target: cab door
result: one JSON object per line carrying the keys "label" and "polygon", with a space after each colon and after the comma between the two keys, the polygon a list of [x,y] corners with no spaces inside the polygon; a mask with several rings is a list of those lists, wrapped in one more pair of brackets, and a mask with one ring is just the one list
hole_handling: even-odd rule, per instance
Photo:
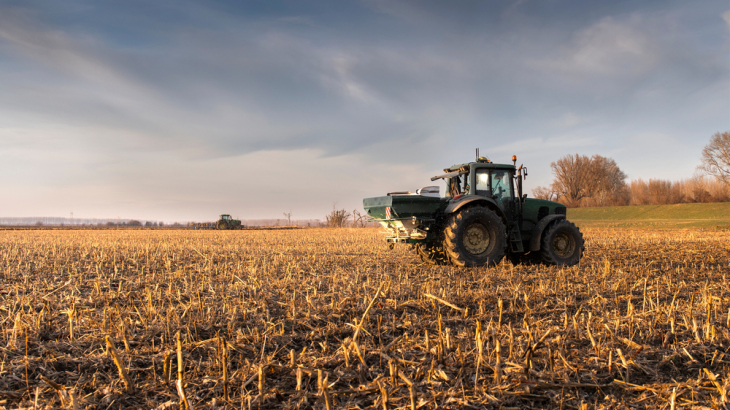
{"label": "cab door", "polygon": [[513,173],[508,170],[482,168],[476,170],[475,180],[476,190],[476,194],[490,198],[492,198],[495,202],[510,220],[515,220],[515,201],[513,185]]}

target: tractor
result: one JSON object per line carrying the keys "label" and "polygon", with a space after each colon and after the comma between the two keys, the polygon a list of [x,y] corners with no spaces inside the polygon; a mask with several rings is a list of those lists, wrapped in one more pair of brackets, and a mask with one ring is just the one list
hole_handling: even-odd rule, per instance
{"label": "tractor", "polygon": [[566,207],[561,203],[531,198],[522,193],[523,180],[527,177],[527,169],[521,165],[516,167],[517,156],[512,156],[512,164],[495,164],[485,157],[480,157],[477,150],[476,161],[454,165],[445,169],[443,174],[432,177],[431,181],[444,180],[446,187],[445,195],[441,196],[439,186],[428,186],[415,191],[393,192],[383,196],[363,199],[364,208],[372,220],[379,222],[388,232],[386,241],[392,249],[395,244],[409,244],[424,262],[431,264],[473,267],[497,265],[505,256],[514,264],[527,263],[542,263],[550,265],[572,266],[579,262],[584,252],[584,239],[579,229],[566,219]]}
{"label": "tractor", "polygon": [[215,224],[215,228],[218,230],[241,229],[244,227],[241,224],[241,220],[232,219],[229,214],[222,214],[219,219]]}

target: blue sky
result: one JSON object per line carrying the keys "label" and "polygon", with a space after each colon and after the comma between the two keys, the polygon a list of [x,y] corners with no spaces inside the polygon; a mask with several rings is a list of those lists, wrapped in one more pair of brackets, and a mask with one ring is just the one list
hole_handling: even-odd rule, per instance
{"label": "blue sky", "polygon": [[362,1],[250,1],[0,2],[0,191],[0,216],[30,216],[123,217],[172,221],[208,220],[225,211],[241,218],[276,218],[291,210],[294,218],[321,218],[334,206],[360,210],[362,198],[431,184],[428,178],[451,164],[472,160],[476,146],[496,162],[508,162],[513,153],[530,169],[527,188],[551,183],[550,162],[571,153],[612,157],[631,178],[680,179],[693,176],[702,148],[714,132],[730,130],[730,4],[726,1],[681,2],[677,1]]}

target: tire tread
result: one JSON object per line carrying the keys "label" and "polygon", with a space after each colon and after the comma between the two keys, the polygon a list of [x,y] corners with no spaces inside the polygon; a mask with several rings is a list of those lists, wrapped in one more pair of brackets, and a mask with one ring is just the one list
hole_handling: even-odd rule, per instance
{"label": "tire tread", "polygon": [[[585,242],[582,234],[577,226],[568,220],[563,219],[549,225],[546,229],[541,239],[541,244],[540,255],[543,263],[550,265],[559,265],[572,266],[578,263],[582,259],[585,249]],[[553,232],[563,227],[564,227],[573,231],[577,234],[576,246],[579,248],[579,255],[576,261],[572,263],[563,263],[553,254],[549,238],[551,237]]]}
{"label": "tire tread", "polygon": [[462,222],[467,214],[486,211],[493,220],[494,223],[498,224],[498,237],[501,237],[502,244],[493,256],[485,263],[490,266],[496,265],[505,255],[507,245],[506,236],[506,230],[501,218],[488,208],[476,207],[471,207],[464,209],[448,218],[444,231],[444,249],[452,265],[463,267],[466,266],[470,267],[481,265],[464,257],[463,253],[459,251],[458,236],[457,232],[462,226]]}

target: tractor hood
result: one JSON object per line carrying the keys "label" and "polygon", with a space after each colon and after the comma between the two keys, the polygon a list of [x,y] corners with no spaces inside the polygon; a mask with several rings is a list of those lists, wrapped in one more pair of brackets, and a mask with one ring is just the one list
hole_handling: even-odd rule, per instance
{"label": "tractor hood", "polygon": [[532,198],[527,198],[523,203],[523,220],[536,223],[541,219],[548,215],[557,214],[566,215],[566,206],[557,202]]}

